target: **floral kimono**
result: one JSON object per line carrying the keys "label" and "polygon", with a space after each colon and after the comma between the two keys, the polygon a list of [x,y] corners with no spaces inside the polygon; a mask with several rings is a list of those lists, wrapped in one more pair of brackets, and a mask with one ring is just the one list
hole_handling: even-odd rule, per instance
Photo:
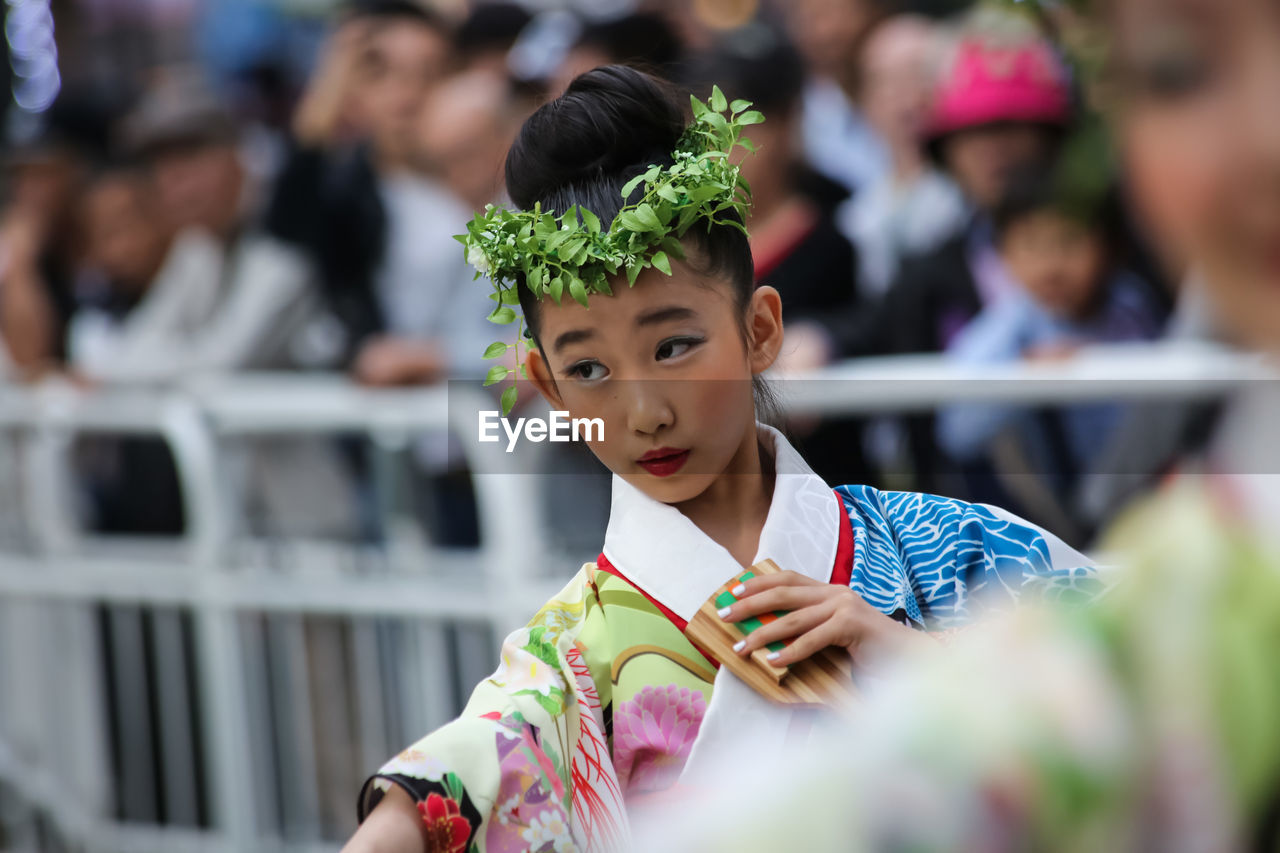
{"label": "floral kimono", "polygon": [[[771,704],[686,638],[685,625],[714,590],[742,569],[729,553],[673,508],[649,498],[616,476],[603,552],[503,644],[499,669],[476,688],[462,715],[387,762],[365,785],[358,804],[361,821],[394,783],[417,801],[432,851],[549,851],[626,849],[630,836],[629,811],[697,780],[699,766],[712,767],[717,750],[741,744],[747,726],[766,734],[749,741],[764,763],[796,728],[790,716],[809,713]],[[775,488],[755,561],[772,558],[779,566],[821,581],[847,584],[883,613],[927,632],[960,627],[985,610],[1006,608],[1023,595],[1089,594],[1096,581],[1086,559],[1051,535],[999,509],[929,495],[878,491],[864,486],[828,487],[775,429],[760,425],[760,439],[775,461]]]}

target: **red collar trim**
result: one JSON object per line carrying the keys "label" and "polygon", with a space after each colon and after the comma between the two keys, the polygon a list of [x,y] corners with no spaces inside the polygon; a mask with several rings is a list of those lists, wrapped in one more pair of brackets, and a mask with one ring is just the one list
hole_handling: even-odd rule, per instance
{"label": "red collar trim", "polygon": [[[839,526],[839,536],[837,550],[829,583],[848,586],[851,580],[853,564],[854,544],[851,522],[844,502],[839,493],[835,492],[841,515],[842,522]],[[683,633],[687,630],[687,621],[657,600],[645,590],[628,578],[601,553],[596,560],[597,569],[621,579],[633,587]],[[699,650],[715,667],[719,668],[719,662],[699,648]]]}

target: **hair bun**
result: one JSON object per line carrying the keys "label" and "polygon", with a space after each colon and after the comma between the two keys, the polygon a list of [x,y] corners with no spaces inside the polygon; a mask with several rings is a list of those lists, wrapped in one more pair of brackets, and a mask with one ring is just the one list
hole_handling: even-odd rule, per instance
{"label": "hair bun", "polygon": [[594,69],[577,77],[562,96],[542,106],[526,121],[511,148],[506,161],[506,184],[511,201],[524,210],[541,201],[545,209],[560,211],[573,203],[585,204],[608,223],[622,200],[597,197],[605,185],[620,188],[624,182],[653,163],[668,164],[686,124],[685,111],[671,84],[628,66],[612,65]]}

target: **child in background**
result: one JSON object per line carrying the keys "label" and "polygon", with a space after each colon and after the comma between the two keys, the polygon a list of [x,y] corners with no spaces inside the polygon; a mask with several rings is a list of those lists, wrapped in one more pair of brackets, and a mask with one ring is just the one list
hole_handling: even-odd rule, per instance
{"label": "child in background", "polygon": [[[1161,333],[1161,314],[1138,277],[1116,265],[1109,217],[1095,212],[1097,206],[1077,201],[1059,190],[1052,174],[1027,172],[1016,177],[993,213],[997,249],[1004,264],[1021,287],[985,307],[949,345],[946,353],[954,362],[972,365],[1004,363],[1021,359],[1051,359],[1069,357],[1079,346],[1151,340]],[[958,406],[940,413],[937,435],[942,448],[963,465],[986,455],[993,439],[1007,427],[1017,425],[1035,455],[1065,468],[1069,477],[1087,468],[1116,425],[1120,409],[1112,404],[1073,406],[1048,422],[1029,411],[985,405]]]}

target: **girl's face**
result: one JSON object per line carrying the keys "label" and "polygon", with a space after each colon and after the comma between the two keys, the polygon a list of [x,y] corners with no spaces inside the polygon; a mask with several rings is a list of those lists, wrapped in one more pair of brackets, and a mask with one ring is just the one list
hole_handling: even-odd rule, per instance
{"label": "girl's face", "polygon": [[1280,5],[1271,0],[1115,0],[1116,67],[1120,139],[1136,200],[1174,272],[1180,274],[1193,265],[1207,280],[1219,319],[1245,345],[1280,351]]}
{"label": "girl's face", "polygon": [[540,350],[529,354],[528,374],[554,408],[568,411],[573,418],[602,418],[604,439],[591,442],[591,449],[604,465],[652,498],[674,505],[700,496],[722,473],[735,471],[735,460],[756,441],[752,377],[772,364],[781,343],[781,302],[773,288],[757,288],[748,308],[745,336],[729,283],[702,276],[678,261],[670,277],[651,269],[643,271],[632,288],[624,280],[613,285],[613,296],[591,294],[589,309],[567,298],[559,306],[547,299],[541,305]]}

